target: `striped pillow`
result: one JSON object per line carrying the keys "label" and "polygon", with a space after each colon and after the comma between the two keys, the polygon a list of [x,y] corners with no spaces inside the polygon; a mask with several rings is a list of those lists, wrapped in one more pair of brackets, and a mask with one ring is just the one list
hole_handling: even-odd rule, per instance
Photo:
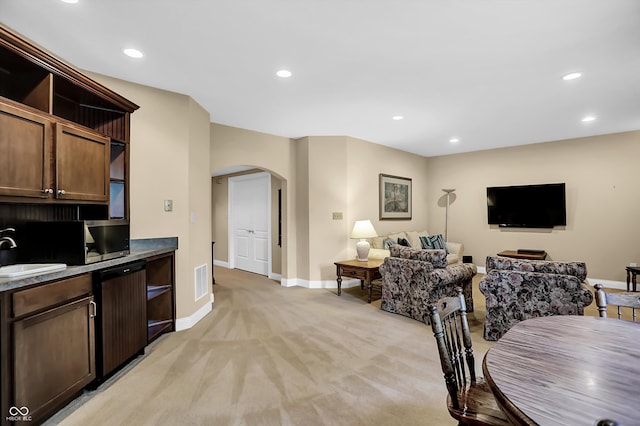
{"label": "striped pillow", "polygon": [[447,250],[446,244],[442,235],[443,234],[436,234],[438,235],[422,236],[420,238],[421,243],[423,249],[442,249]]}

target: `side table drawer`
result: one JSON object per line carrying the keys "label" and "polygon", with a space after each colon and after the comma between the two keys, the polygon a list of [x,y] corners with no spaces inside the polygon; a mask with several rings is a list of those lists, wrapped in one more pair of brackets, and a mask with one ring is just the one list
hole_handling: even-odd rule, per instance
{"label": "side table drawer", "polygon": [[341,270],[341,275],[347,277],[354,278],[362,280],[366,279],[366,271],[362,269],[354,269],[346,267],[342,267]]}

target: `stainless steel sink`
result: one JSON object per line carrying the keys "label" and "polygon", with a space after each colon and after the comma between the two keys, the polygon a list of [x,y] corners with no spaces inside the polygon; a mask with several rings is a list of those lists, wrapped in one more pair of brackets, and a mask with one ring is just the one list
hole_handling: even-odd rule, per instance
{"label": "stainless steel sink", "polygon": [[47,263],[49,264],[40,263],[38,264],[17,264],[0,267],[0,278],[14,278],[29,275],[38,275],[66,269],[67,264],[61,263]]}

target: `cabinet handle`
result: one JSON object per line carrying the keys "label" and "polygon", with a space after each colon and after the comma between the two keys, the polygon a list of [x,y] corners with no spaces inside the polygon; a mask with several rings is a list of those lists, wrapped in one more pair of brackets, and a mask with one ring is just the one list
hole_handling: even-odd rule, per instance
{"label": "cabinet handle", "polygon": [[91,301],[89,302],[92,308],[92,313],[90,314],[90,318],[95,318],[97,315],[97,304],[93,301]]}
{"label": "cabinet handle", "polygon": [[46,194],[53,194],[53,192],[54,192],[52,188],[45,188],[42,192]]}
{"label": "cabinet handle", "polygon": [[58,190],[57,193],[59,195],[64,195],[66,193],[64,189],[60,189],[62,190]]}

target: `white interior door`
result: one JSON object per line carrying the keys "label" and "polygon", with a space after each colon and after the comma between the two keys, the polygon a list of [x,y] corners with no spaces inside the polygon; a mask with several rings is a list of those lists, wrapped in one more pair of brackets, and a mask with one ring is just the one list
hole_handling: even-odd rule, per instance
{"label": "white interior door", "polygon": [[233,260],[232,268],[236,268],[264,275],[269,275],[271,258],[270,205],[270,173],[257,173],[235,177],[229,179],[229,219],[231,240],[229,245],[231,252],[229,258]]}

